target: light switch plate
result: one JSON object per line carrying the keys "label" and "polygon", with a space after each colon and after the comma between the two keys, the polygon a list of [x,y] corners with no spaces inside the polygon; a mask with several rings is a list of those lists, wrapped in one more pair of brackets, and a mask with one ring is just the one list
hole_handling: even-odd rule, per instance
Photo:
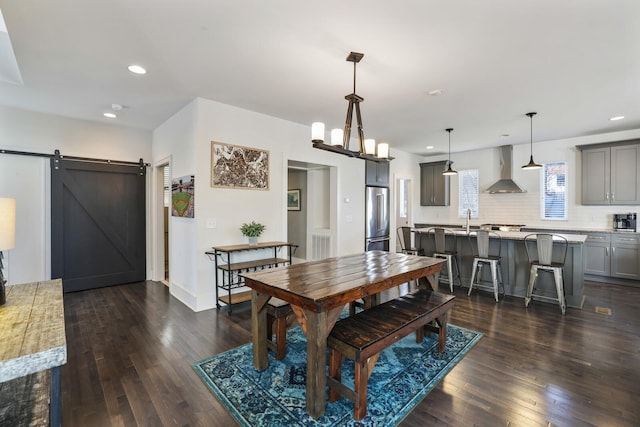
{"label": "light switch plate", "polygon": [[217,228],[216,227],[216,219],[212,218],[208,218],[206,222],[206,228],[211,229]]}

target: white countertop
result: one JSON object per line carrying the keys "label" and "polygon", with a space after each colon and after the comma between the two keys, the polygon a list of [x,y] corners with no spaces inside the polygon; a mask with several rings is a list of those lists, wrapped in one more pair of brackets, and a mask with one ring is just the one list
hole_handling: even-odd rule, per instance
{"label": "white countertop", "polygon": [[[531,232],[499,231],[491,231],[497,234],[503,239],[510,240],[518,240],[523,241],[526,236],[532,234],[537,234]],[[552,233],[566,238],[569,244],[583,244],[589,236],[580,234]],[[466,236],[467,234],[466,229],[454,228],[450,228],[457,236]],[[418,233],[427,233],[430,228],[412,228],[412,231]],[[471,232],[478,231],[476,230],[471,230]]]}

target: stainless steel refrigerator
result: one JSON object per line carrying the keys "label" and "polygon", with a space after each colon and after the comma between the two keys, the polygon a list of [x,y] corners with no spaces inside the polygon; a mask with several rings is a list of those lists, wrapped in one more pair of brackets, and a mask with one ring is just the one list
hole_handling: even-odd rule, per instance
{"label": "stainless steel refrigerator", "polygon": [[367,186],[366,188],[365,243],[365,251],[376,250],[380,250],[389,251],[390,228],[389,221],[389,189],[382,187],[373,187]]}

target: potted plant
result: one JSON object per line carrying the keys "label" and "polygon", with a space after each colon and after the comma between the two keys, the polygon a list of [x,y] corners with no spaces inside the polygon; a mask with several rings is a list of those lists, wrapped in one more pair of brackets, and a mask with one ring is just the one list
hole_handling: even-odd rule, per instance
{"label": "potted plant", "polygon": [[262,224],[258,223],[254,221],[249,222],[251,223],[243,223],[240,229],[243,235],[248,237],[249,241],[249,245],[257,245],[258,238],[262,233],[265,230],[266,226]]}

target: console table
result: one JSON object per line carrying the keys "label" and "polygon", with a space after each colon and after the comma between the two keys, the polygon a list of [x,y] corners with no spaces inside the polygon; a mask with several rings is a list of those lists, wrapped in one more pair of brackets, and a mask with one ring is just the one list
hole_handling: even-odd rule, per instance
{"label": "console table", "polygon": [[[212,247],[212,250],[204,252],[215,262],[215,278],[216,308],[221,308],[220,301],[228,306],[230,314],[232,305],[251,300],[251,291],[237,292],[233,293],[231,291],[245,286],[241,273],[277,267],[277,266],[291,264],[292,252],[298,246],[289,242],[272,241],[274,242],[264,242],[253,245],[244,244],[217,246]],[[251,251],[262,250],[272,256],[264,257],[257,259],[248,259]]]}
{"label": "console table", "polygon": [[57,427],[61,426],[61,366],[66,364],[67,358],[62,283],[60,279],[6,287],[6,304],[0,307],[0,366],[0,383],[45,370],[50,370],[50,399],[49,414],[50,426]]}

